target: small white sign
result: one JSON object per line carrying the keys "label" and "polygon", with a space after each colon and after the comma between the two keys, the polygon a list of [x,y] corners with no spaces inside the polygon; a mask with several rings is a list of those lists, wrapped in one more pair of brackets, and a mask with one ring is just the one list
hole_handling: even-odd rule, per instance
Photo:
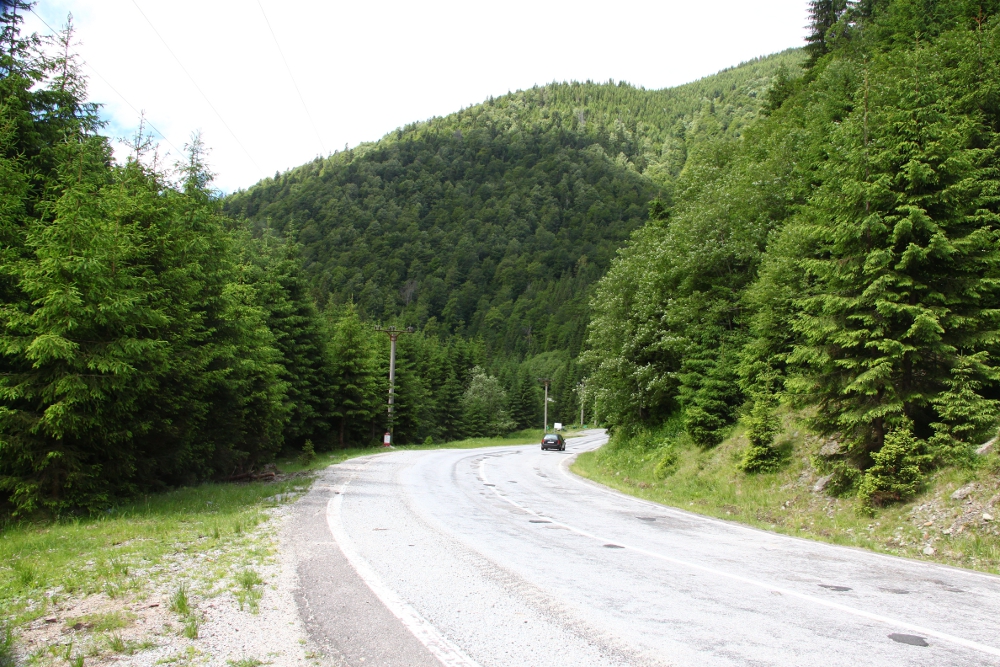
{"label": "small white sign", "polygon": [[555,430],[562,430],[563,426],[562,423],[558,422],[557,421],[554,425]]}
{"label": "small white sign", "polygon": [[391,444],[391,436],[388,432],[384,434],[383,442],[384,446],[390,446]]}

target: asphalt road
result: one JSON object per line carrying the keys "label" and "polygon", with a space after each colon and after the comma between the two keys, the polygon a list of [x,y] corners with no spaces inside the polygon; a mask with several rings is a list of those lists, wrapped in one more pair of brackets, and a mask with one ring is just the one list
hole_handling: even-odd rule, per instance
{"label": "asphalt road", "polygon": [[542,452],[537,445],[486,449],[395,452],[352,460],[328,469],[301,504],[289,536],[298,562],[300,611],[313,642],[336,663],[354,665],[447,666],[730,665],[1000,665],[1000,578],[769,533],[634,499],[576,477],[567,468],[574,454],[603,444],[604,434],[594,432],[569,440],[567,452]]}

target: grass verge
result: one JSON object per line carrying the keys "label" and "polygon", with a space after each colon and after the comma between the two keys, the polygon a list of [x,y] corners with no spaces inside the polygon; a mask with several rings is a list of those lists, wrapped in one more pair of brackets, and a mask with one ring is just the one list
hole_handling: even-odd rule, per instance
{"label": "grass verge", "polygon": [[821,488],[822,476],[813,464],[824,441],[809,434],[795,415],[787,414],[776,444],[785,457],[781,469],[771,473],[745,474],[737,469],[748,443],[740,426],[719,446],[705,450],[690,443],[674,424],[660,433],[632,439],[615,437],[602,449],[580,455],[571,469],[578,474],[636,497],[785,534],[1000,574],[1000,534],[995,507],[1000,505],[1000,455],[986,455],[974,469],[942,468],[929,476],[921,492],[908,502],[878,509],[874,516],[861,515],[856,497],[832,497]]}
{"label": "grass verge", "polygon": [[[256,614],[264,582],[254,567],[267,559],[269,549],[253,536],[254,529],[268,519],[271,508],[296,498],[312,484],[310,472],[359,456],[382,453],[382,447],[345,449],[319,454],[311,461],[296,459],[279,461],[280,481],[231,484],[208,484],[142,497],[97,516],[76,518],[49,523],[7,526],[0,531],[0,667],[14,664],[14,637],[27,627],[57,623],[63,631],[53,640],[35,649],[30,662],[38,664],[81,656],[80,649],[86,644],[88,657],[133,653],[155,645],[150,641],[126,637],[137,629],[137,618],[127,607],[159,594],[177,626],[174,632],[189,639],[197,639],[201,617],[197,602],[222,594],[232,594],[240,608]],[[395,450],[461,449],[537,443],[542,437],[541,429],[517,432],[501,438],[476,438],[434,445],[397,446]],[[101,599],[99,609],[69,616],[69,609],[91,599]]]}
{"label": "grass verge", "polygon": [[[135,634],[135,615],[127,611],[167,585],[176,591],[167,604],[183,626],[179,633],[189,638],[196,637],[199,617],[194,599],[203,600],[229,591],[232,575],[268,558],[270,549],[250,532],[269,517],[269,510],[284,501],[291,500],[308,487],[310,480],[299,477],[271,483],[209,484],[144,497],[94,517],[65,520],[42,525],[11,526],[0,532],[0,615],[15,634],[38,627],[38,618],[49,617],[42,626],[58,623],[65,631],[34,645],[31,662],[40,664],[62,651],[68,656],[86,644],[90,657],[111,653],[130,653],[154,646],[151,641],[126,639],[124,633]],[[68,617],[72,610],[91,605],[99,610]]]}

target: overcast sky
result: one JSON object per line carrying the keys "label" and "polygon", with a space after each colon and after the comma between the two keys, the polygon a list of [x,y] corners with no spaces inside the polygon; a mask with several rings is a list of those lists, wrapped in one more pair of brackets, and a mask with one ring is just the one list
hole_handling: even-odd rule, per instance
{"label": "overcast sky", "polygon": [[[644,0],[590,1],[509,0],[497,2],[338,0],[40,0],[34,11],[55,28],[72,12],[93,100],[102,104],[111,137],[134,135],[140,109],[165,137],[161,147],[175,156],[195,129],[203,131],[219,188],[229,192],[348,145],[375,140],[406,123],[443,115],[504,93],[554,81],[614,79],[653,89],[686,83],[748,59],[803,44],[807,0]],[[24,21],[28,31],[48,32],[31,14]]]}

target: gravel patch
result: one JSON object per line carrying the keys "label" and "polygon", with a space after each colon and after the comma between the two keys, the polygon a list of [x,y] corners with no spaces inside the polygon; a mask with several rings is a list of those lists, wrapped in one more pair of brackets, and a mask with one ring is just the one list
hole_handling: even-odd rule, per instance
{"label": "gravel patch", "polygon": [[[290,549],[281,549],[283,529],[293,510],[290,497],[280,505],[268,510],[269,518],[245,535],[250,539],[228,548],[245,550],[248,542],[253,545],[252,553],[239,554],[240,565],[221,574],[213,566],[222,557],[233,553],[176,554],[163,569],[170,574],[158,577],[141,596],[110,598],[104,593],[78,598],[62,599],[47,616],[19,629],[17,642],[18,664],[47,665],[85,664],[130,667],[151,667],[161,665],[224,667],[255,667],[261,665],[295,667],[318,664],[319,654],[311,649],[292,594],[297,585],[295,564]],[[191,590],[185,589],[187,611],[178,608],[177,597],[181,581],[191,583]]]}

